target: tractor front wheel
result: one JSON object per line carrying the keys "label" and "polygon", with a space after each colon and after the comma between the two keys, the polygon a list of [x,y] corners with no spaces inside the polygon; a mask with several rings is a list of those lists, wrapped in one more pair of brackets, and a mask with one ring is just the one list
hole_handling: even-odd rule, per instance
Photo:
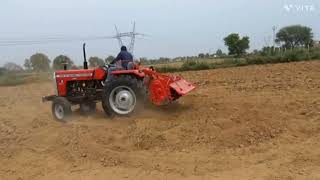
{"label": "tractor front wheel", "polygon": [[119,76],[121,77],[116,77],[106,83],[104,91],[104,95],[102,103],[104,111],[105,111],[107,115],[113,115],[126,116],[132,114],[135,110],[139,104],[143,103],[143,99],[144,94],[143,89],[143,84],[142,80],[139,80],[132,76]]}
{"label": "tractor front wheel", "polygon": [[66,98],[62,97],[58,97],[54,99],[52,103],[52,113],[55,119],[56,120],[60,122],[66,122],[68,117],[70,116],[72,112],[71,108],[71,104]]}

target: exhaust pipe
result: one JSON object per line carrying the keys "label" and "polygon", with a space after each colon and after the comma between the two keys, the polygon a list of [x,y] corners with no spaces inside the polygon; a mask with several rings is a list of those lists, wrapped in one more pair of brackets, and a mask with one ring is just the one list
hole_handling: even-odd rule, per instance
{"label": "exhaust pipe", "polygon": [[88,65],[86,57],[86,48],[85,50],[86,43],[83,44],[83,49],[84,61],[83,65],[84,69],[88,69]]}

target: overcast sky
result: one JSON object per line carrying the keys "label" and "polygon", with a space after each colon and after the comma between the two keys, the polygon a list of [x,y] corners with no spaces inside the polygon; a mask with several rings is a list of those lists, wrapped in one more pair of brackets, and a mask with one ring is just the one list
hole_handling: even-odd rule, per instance
{"label": "overcast sky", "polygon": [[[85,37],[106,36],[115,35],[114,24],[118,26],[121,31],[130,31],[132,27],[132,21],[136,22],[138,32],[151,35],[142,39],[137,39],[134,53],[136,57],[146,57],[150,58],[195,55],[202,52],[214,52],[219,48],[226,50],[222,39],[230,33],[235,32],[251,37],[250,50],[258,49],[267,44],[271,44],[272,38],[272,26],[279,28],[288,25],[299,24],[308,26],[312,28],[316,39],[320,39],[320,0],[261,0],[257,1],[249,0],[137,0],[7,0],[0,0],[0,40],[7,39],[34,39],[54,37]],[[23,64],[24,59],[30,57],[33,53],[42,52],[48,55],[51,59],[60,54],[68,55],[79,65],[82,61],[82,41],[22,46],[0,46],[0,66],[9,61]],[[104,57],[118,54],[119,46],[116,40],[87,41],[87,55]]]}

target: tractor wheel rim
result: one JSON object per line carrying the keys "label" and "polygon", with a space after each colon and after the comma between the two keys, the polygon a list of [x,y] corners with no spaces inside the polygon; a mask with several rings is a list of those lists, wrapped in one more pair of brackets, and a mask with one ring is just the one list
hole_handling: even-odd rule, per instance
{"label": "tractor wheel rim", "polygon": [[119,114],[124,115],[131,113],[134,109],[136,104],[136,97],[134,92],[130,87],[124,86],[120,86],[115,88],[111,91],[109,98],[109,102],[113,111],[114,111]]}
{"label": "tractor wheel rim", "polygon": [[62,119],[64,118],[64,110],[62,105],[58,104],[56,104],[55,107],[55,114],[57,118],[61,120]]}

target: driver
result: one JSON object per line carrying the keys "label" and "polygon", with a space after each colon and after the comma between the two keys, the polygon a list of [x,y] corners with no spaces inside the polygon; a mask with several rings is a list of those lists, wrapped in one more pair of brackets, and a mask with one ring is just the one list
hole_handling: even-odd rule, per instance
{"label": "driver", "polygon": [[112,64],[120,65],[120,66],[125,69],[129,69],[131,68],[127,66],[132,63],[129,62],[133,62],[133,58],[132,54],[128,52],[126,46],[122,46],[121,49],[120,53],[117,56],[111,63]]}
{"label": "driver", "polygon": [[133,57],[131,53],[127,51],[127,50],[126,46],[122,46],[120,52],[114,60],[110,63],[111,65],[108,69],[108,73],[107,80],[110,80],[112,77],[111,72],[117,69],[133,69]]}

